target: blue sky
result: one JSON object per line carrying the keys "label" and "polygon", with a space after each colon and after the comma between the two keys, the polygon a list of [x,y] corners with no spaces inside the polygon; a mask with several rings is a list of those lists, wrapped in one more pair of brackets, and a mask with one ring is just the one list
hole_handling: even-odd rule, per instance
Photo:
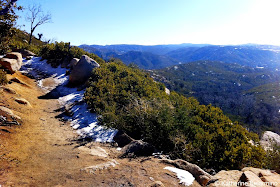
{"label": "blue sky", "polygon": [[[52,22],[38,27],[35,33],[43,33],[43,37],[46,39],[69,42],[73,45],[88,44],[97,44],[101,45],[114,44],[142,44],[146,45],[165,44],[194,43],[200,43],[219,44],[223,45],[230,44],[237,44],[254,43],[280,45],[280,13],[279,9],[280,5],[280,0],[36,0],[18,0],[18,4],[27,7],[32,4],[37,3],[41,4],[44,11],[52,13]],[[18,24],[21,29],[28,31],[30,26],[25,20],[26,10],[20,13],[21,17],[18,21]]]}

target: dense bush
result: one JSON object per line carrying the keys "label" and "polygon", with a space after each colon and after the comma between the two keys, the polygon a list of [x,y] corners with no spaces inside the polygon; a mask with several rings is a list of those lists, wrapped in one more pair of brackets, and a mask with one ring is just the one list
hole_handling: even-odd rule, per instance
{"label": "dense bush", "polygon": [[272,169],[279,173],[280,174],[280,146],[275,144],[274,144],[272,148],[274,149],[271,149],[267,150],[266,163],[266,167],[270,169]]}
{"label": "dense bush", "polygon": [[[0,54],[4,54],[5,53],[10,49],[9,46],[11,42],[12,38],[15,33],[15,29],[14,28],[16,21],[16,19],[19,17],[15,14],[15,10],[19,10],[23,8],[18,6],[14,5],[9,11],[8,13],[4,15],[0,15]],[[0,3],[0,10],[4,9],[10,2],[9,0],[1,0]]]}
{"label": "dense bush", "polygon": [[69,61],[73,58],[81,58],[82,55],[86,55],[97,61],[99,63],[105,62],[103,60],[96,55],[95,54],[86,52],[82,49],[78,47],[74,46],[70,46],[70,43],[66,43],[62,42],[59,43],[58,42],[49,44],[43,46],[40,51],[39,54],[43,59],[47,59],[49,63],[51,63],[52,66],[57,67],[65,60]]}
{"label": "dense bush", "polygon": [[29,38],[29,34],[28,33],[15,28],[14,29],[15,33],[10,43],[10,47],[12,50],[19,49],[26,49],[33,52],[34,53],[38,55],[41,49],[41,48],[44,44],[45,43],[33,36],[32,39],[32,43],[30,46],[28,43]]}
{"label": "dense bush", "polygon": [[119,61],[108,62],[101,64],[101,68],[94,69],[90,82],[85,94],[85,99],[91,108],[100,115],[100,123],[112,127],[123,130],[134,138],[143,140],[153,144],[158,148],[168,153],[174,158],[183,158],[199,165],[202,167],[220,169],[239,169],[246,165],[256,166],[261,167],[265,154],[264,150],[259,146],[253,146],[248,141],[252,139],[258,143],[258,135],[249,132],[237,123],[233,123],[220,109],[212,106],[199,105],[198,101],[193,98],[187,98],[174,92],[169,95],[165,94],[165,88],[163,84],[155,82],[145,73],[137,68],[127,67]]}

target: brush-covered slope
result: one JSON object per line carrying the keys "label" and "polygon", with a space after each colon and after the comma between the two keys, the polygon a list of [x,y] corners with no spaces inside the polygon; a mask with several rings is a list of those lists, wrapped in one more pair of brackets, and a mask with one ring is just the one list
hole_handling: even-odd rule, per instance
{"label": "brush-covered slope", "polygon": [[159,70],[152,71],[153,77],[157,80],[165,83],[167,87],[188,96],[193,96],[199,100],[203,104],[211,104],[220,107],[224,112],[236,116],[232,119],[239,119],[244,123],[249,125],[257,132],[268,129],[280,132],[279,123],[279,110],[280,106],[279,99],[279,88],[280,75],[279,71],[265,69],[245,67],[240,65],[221,62],[205,61],[198,61]]}
{"label": "brush-covered slope", "polygon": [[262,161],[264,154],[263,150],[258,146],[253,146],[248,142],[251,138],[257,141],[257,136],[249,132],[237,123],[233,123],[220,109],[211,106],[200,105],[196,99],[192,98],[187,98],[174,92],[169,95],[165,92],[165,86],[161,83],[156,82],[146,73],[136,68],[128,67],[119,61],[113,61],[101,64],[101,67],[94,70],[84,97],[91,109],[100,115],[99,119],[102,124],[119,129],[124,131],[134,138],[146,141],[169,154],[174,158],[181,158],[186,159],[203,167],[220,169],[239,168],[243,165],[249,162],[253,165],[262,165]]}

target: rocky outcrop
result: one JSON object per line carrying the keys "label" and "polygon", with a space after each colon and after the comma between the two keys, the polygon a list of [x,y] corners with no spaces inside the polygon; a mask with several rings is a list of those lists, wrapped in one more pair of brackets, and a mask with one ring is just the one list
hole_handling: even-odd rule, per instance
{"label": "rocky outcrop", "polygon": [[276,145],[280,146],[280,135],[279,135],[276,133],[269,131],[265,131],[260,141],[260,143],[264,149],[267,149],[272,147],[273,145],[274,144],[278,144]]}
{"label": "rocky outcrop", "polygon": [[211,180],[212,176],[203,170],[198,166],[194,164],[192,164],[186,161],[180,159],[174,160],[164,159],[160,162],[170,164],[180,169],[181,169],[185,170],[189,172],[193,175],[197,182],[199,182],[200,185],[204,186]]}
{"label": "rocky outcrop", "polygon": [[24,49],[16,49],[12,51],[21,53],[23,58],[31,57],[32,56],[36,56],[36,54],[28,50]]}
{"label": "rocky outcrop", "polygon": [[21,68],[22,62],[22,55],[20,53],[16,52],[12,52],[7,54],[6,55],[5,57],[0,59],[0,64],[12,74],[19,70]]}
{"label": "rocky outcrop", "polygon": [[227,171],[223,170],[219,172],[214,176],[212,178],[208,183],[210,187],[223,186],[227,186],[225,185],[232,186],[236,186],[236,185],[240,179],[241,175],[242,175],[242,171],[237,170],[233,170]]}
{"label": "rocky outcrop", "polygon": [[280,175],[271,171],[272,170],[268,170],[256,168],[250,167],[245,167],[247,168],[243,168],[242,170],[244,173],[248,171],[252,172],[253,173],[258,177],[264,182],[268,184],[273,185],[273,183],[277,183],[279,187],[280,187]]}
{"label": "rocky outcrop", "polygon": [[19,116],[15,115],[13,111],[6,107],[2,106],[0,106],[0,116],[4,117],[6,121],[14,121],[21,120],[21,118]]}
{"label": "rocky outcrop", "polygon": [[265,186],[265,185],[261,179],[256,175],[252,172],[250,171],[246,171],[244,172],[243,172],[240,178],[239,182],[242,186],[243,183],[245,186],[255,187],[260,186]]}
{"label": "rocky outcrop", "polygon": [[70,74],[69,79],[69,81],[70,85],[74,86],[78,86],[83,84],[88,80],[91,75],[92,69],[100,66],[96,61],[85,55],[83,55],[79,61],[74,67]]}
{"label": "rocky outcrop", "polygon": [[242,171],[235,170],[225,171],[223,170],[219,172],[214,176],[213,177],[211,181],[209,181],[208,186],[212,187],[225,186],[249,186],[253,187],[258,186],[271,186],[280,187],[280,175],[269,170],[260,169],[258,168],[247,167],[242,169]]}
{"label": "rocky outcrop", "polygon": [[127,157],[144,156],[150,156],[154,153],[155,149],[152,145],[141,140],[134,140],[124,147],[123,146],[121,158]]}
{"label": "rocky outcrop", "polygon": [[114,136],[113,140],[117,143],[119,147],[123,147],[130,143],[131,142],[135,140],[122,131],[118,131],[116,135]]}
{"label": "rocky outcrop", "polygon": [[69,66],[71,70],[72,68],[73,70],[74,66],[76,66],[79,61],[79,59],[78,58],[74,58],[70,61]]}

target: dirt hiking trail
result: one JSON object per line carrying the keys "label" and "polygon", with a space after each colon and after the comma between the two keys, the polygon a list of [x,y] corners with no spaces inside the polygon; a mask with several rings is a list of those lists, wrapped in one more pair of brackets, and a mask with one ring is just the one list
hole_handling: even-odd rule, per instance
{"label": "dirt hiking trail", "polygon": [[[10,109],[21,118],[21,125],[5,126],[0,126],[0,187],[13,186],[149,186],[155,181],[160,181],[166,186],[182,186],[174,173],[163,169],[166,165],[151,157],[132,159],[118,159],[119,152],[113,145],[93,142],[86,142],[78,141],[79,137],[68,123],[56,117],[60,114],[58,101],[54,99],[38,99],[38,97],[45,94],[37,85],[34,79],[30,79],[20,73],[16,73],[8,76],[10,83],[4,87],[8,87],[17,93],[9,93],[4,91],[0,91],[0,106],[4,106]],[[15,101],[20,98],[30,102],[26,104]],[[199,184],[195,181],[192,186],[199,186]]]}

